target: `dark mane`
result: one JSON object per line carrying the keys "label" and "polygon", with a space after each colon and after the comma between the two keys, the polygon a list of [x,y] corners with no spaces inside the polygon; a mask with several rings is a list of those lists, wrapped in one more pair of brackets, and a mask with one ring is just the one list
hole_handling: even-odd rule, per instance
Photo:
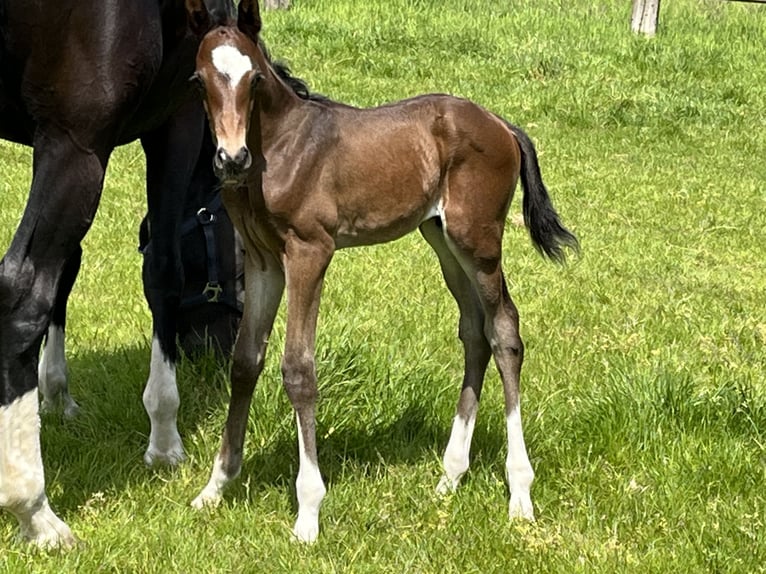
{"label": "dark mane", "polygon": [[266,59],[280,78],[302,99],[320,102],[330,102],[331,100],[326,96],[316,93],[312,93],[304,80],[293,75],[289,67],[285,62],[278,60],[273,60],[268,49],[262,39],[259,38],[259,45]]}

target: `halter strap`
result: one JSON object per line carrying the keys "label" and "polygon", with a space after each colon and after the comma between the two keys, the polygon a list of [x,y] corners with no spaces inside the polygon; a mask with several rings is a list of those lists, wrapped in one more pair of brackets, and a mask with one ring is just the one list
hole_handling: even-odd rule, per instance
{"label": "halter strap", "polygon": [[[199,209],[195,215],[188,218],[182,222],[179,232],[179,237],[184,237],[194,231],[199,225],[202,229],[205,239],[207,282],[201,293],[182,299],[179,308],[185,308],[202,305],[208,303],[222,303],[234,309],[241,314],[244,308],[230,288],[225,290],[219,279],[219,267],[217,243],[215,231],[218,220],[217,214],[223,207],[221,193],[217,191],[212,200],[205,206]],[[139,252],[145,256],[151,252],[152,243],[151,239],[143,246],[139,246]],[[236,276],[233,283],[236,284]]]}

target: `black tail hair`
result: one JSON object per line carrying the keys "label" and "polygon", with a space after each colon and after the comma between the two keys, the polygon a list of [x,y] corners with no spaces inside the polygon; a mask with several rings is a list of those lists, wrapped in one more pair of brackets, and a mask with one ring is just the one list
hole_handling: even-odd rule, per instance
{"label": "black tail hair", "polygon": [[575,253],[579,253],[579,243],[576,237],[562,225],[554,208],[547,190],[542,180],[536,151],[533,143],[527,135],[521,128],[506,122],[519,143],[521,151],[521,180],[524,192],[523,197],[523,210],[524,220],[536,249],[551,259],[562,264],[566,258],[565,246],[571,248]]}

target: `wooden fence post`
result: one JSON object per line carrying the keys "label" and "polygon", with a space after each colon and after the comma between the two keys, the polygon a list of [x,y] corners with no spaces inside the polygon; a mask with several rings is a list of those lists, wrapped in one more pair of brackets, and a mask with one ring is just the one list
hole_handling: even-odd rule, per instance
{"label": "wooden fence post", "polygon": [[633,0],[633,6],[631,22],[631,28],[634,33],[641,33],[650,36],[655,35],[658,24],[660,4],[660,0]]}

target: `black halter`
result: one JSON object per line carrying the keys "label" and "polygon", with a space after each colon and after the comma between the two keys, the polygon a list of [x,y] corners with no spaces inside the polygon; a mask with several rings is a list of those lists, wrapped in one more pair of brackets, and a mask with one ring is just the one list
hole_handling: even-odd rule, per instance
{"label": "black halter", "polygon": [[[196,214],[188,218],[182,222],[179,233],[180,239],[192,233],[199,226],[203,231],[205,242],[207,277],[207,282],[202,292],[182,298],[179,308],[187,308],[202,305],[208,303],[219,303],[224,304],[235,310],[241,315],[243,310],[242,305],[237,297],[236,284],[239,277],[235,276],[230,289],[225,289],[219,277],[218,243],[216,237],[216,231],[219,218],[218,214],[223,208],[221,193],[217,192],[209,203],[198,210]],[[139,246],[139,252],[146,256],[151,250],[151,237],[146,244]]]}

